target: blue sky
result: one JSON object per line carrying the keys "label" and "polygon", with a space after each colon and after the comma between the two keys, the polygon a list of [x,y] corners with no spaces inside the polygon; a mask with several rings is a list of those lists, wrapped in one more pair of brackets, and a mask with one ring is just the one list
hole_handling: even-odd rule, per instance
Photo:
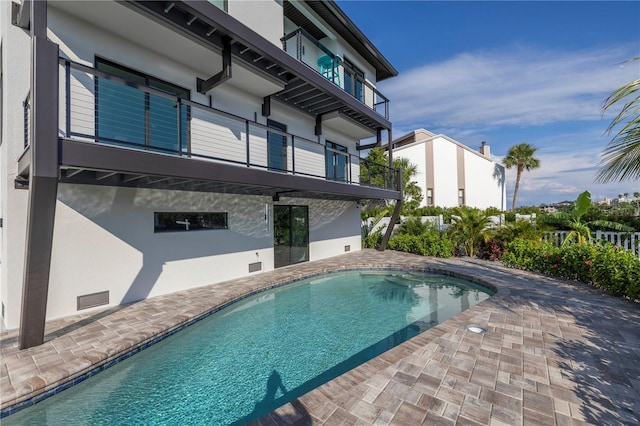
{"label": "blue sky", "polygon": [[[601,107],[605,98],[616,88],[640,77],[640,61],[624,63],[631,58],[640,56],[640,1],[584,1],[553,2],[531,1],[468,1],[373,1],[337,0],[340,6],[400,72],[398,76],[379,83],[378,88],[390,99],[394,138],[417,128],[424,128],[435,133],[443,133],[472,148],[477,148],[483,140],[487,142],[496,161],[501,161],[510,147],[526,141],[538,148],[536,155],[541,161],[541,168],[523,174],[517,205],[535,205],[575,199],[580,192],[589,190],[596,201],[623,193],[640,192],[640,181],[594,184],[601,152],[611,138],[604,132],[617,110],[602,114]],[[515,180],[515,170],[507,170],[507,185],[509,207]]]}

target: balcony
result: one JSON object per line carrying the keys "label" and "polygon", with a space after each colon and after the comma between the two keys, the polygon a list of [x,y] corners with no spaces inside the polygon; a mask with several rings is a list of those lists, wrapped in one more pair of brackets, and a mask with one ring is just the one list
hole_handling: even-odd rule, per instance
{"label": "balcony", "polygon": [[[315,70],[264,38],[216,6],[208,2],[161,2],[135,1],[122,3],[185,36],[185,39],[192,40],[222,52],[225,38],[230,40],[230,49],[234,70],[240,69],[252,70],[281,87],[259,95],[282,102],[315,118],[320,118],[323,124],[329,125],[355,138],[362,139],[373,136],[380,130],[391,129],[391,123],[388,118],[388,101],[370,85],[365,85],[364,102],[360,101],[337,85],[329,81]],[[211,68],[211,76],[220,70],[215,66]],[[230,85],[237,76],[236,71],[229,81]],[[322,7],[319,3],[313,7]]]}
{"label": "balcony", "polygon": [[[282,37],[283,49],[292,56],[309,67],[368,107],[387,119],[389,118],[389,100],[371,84],[363,78],[362,73],[326,47],[302,27]],[[301,107],[306,109],[313,113],[321,110],[325,107],[322,102],[313,97],[306,96],[304,100],[298,102]],[[288,99],[296,101],[293,96],[289,95]],[[299,97],[306,95],[301,93]]]}
{"label": "balcony", "polygon": [[287,194],[301,197],[350,199],[379,198],[397,199],[400,195],[398,171],[383,165],[367,166],[366,180],[361,178],[361,168],[367,161],[353,154],[332,148],[318,142],[203,105],[160,89],[127,80],[109,73],[60,58],[60,96],[61,182],[78,183],[269,195]]}

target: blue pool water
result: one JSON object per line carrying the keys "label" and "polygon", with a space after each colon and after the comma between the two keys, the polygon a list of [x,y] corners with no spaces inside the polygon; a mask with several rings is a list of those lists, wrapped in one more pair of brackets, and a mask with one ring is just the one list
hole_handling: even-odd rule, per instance
{"label": "blue pool water", "polygon": [[3,425],[113,425],[117,424],[174,425],[210,425],[243,424],[256,419],[295,398],[493,295],[488,289],[457,278],[435,274],[394,271],[352,271],[315,277],[257,294],[232,305],[63,392],[1,420]]}

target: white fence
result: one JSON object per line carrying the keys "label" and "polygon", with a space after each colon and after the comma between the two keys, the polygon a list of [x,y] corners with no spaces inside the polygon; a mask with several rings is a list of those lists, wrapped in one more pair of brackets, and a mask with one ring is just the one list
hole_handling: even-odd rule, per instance
{"label": "white fence", "polygon": [[[631,233],[617,232],[609,232],[597,231],[592,234],[596,240],[605,241],[615,245],[626,250],[631,251],[640,259],[640,232]],[[549,242],[559,245],[565,240],[570,231],[553,231],[545,233],[543,240]]]}
{"label": "white fence", "polygon": [[[380,232],[384,235],[390,222],[391,217],[382,217],[378,222],[374,222],[375,218],[369,217],[362,222],[362,227],[371,233],[374,232]],[[420,220],[424,223],[430,222],[433,225],[435,229],[442,230],[446,229],[442,215],[437,216],[422,216]],[[394,226],[394,232],[400,227],[403,222],[411,217],[400,216],[400,223]]]}

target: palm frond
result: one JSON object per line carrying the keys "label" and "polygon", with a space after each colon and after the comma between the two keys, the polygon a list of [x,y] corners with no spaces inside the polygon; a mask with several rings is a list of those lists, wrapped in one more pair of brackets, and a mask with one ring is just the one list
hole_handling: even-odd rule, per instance
{"label": "palm frond", "polygon": [[[596,177],[596,182],[603,183],[614,181],[635,180],[640,180],[640,94],[640,78],[620,87],[610,94],[604,102],[602,109],[603,113],[613,106],[626,101],[620,111],[608,126],[606,133],[611,134],[616,127],[622,126],[605,148],[600,164],[601,168]],[[639,56],[628,61],[640,60]]]}

